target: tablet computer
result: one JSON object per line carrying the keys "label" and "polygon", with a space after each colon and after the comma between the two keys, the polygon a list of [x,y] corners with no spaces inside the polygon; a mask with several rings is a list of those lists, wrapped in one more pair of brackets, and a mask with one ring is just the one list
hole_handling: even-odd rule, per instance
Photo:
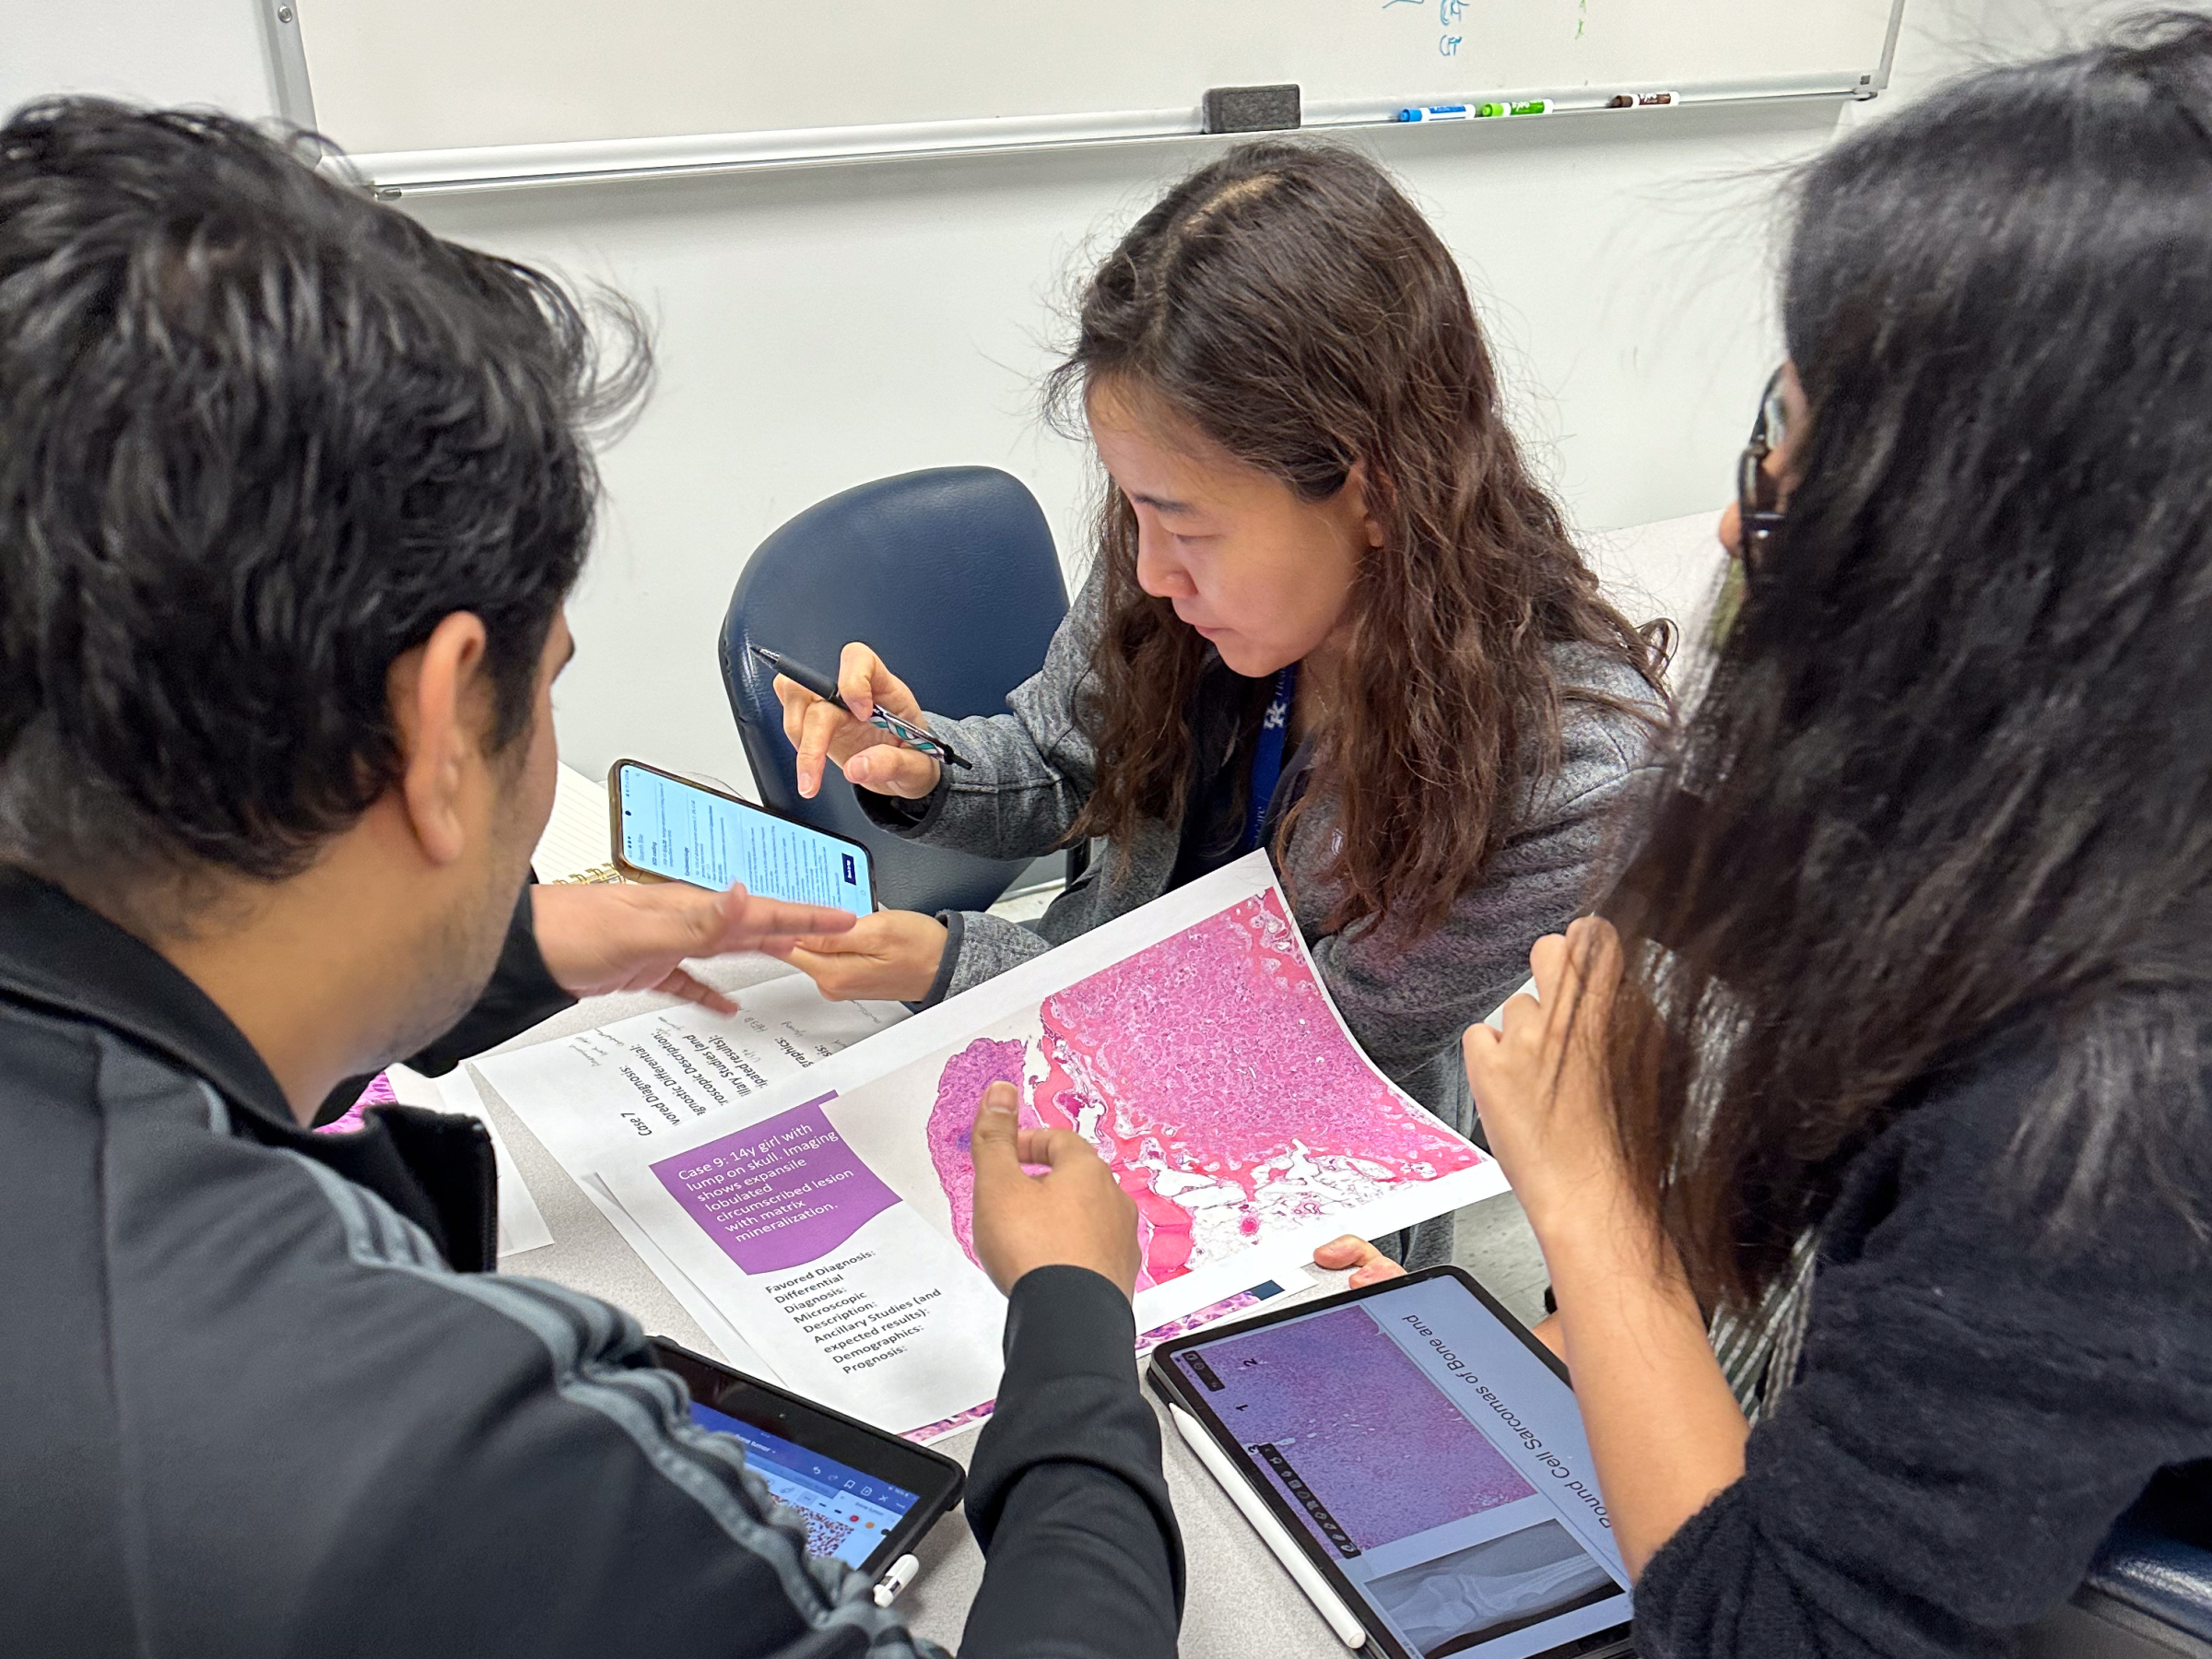
{"label": "tablet computer", "polygon": [[809,1552],[834,1558],[878,1579],[959,1501],[965,1474],[955,1461],[656,1337],[651,1339],[659,1363],[683,1379],[691,1394],[694,1424],[737,1437],[746,1446],[747,1462],[777,1498],[805,1518]]}
{"label": "tablet computer", "polygon": [[1163,1344],[1150,1359],[1150,1385],[1210,1442],[1196,1449],[1216,1473],[1250,1488],[1238,1501],[1257,1522],[1268,1515],[1358,1623],[1355,1633],[1386,1659],[1587,1659],[1629,1652],[1630,1581],[1611,1533],[1576,1404],[1560,1362],[1462,1270],[1442,1266]]}

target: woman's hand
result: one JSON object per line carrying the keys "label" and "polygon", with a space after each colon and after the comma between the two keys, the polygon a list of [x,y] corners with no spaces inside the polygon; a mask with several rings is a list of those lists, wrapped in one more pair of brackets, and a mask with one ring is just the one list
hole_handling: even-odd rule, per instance
{"label": "woman's hand", "polygon": [[1492,1147],[1529,1217],[1548,1266],[1560,1312],[1539,1335],[1569,1366],[1615,1537],[1633,1578],[1688,1518],[1743,1474],[1747,1425],[1707,1342],[1704,1317],[1675,1253],[1623,1166],[1607,1081],[1605,1039],[1625,960],[1618,936],[1604,921],[1589,917],[1539,941],[1530,955],[1538,997],[1516,995],[1502,1009],[1502,1031],[1480,1025],[1468,1030],[1464,1046],[1468,1076]]}
{"label": "woman's hand", "polygon": [[796,780],[801,796],[811,798],[818,793],[826,761],[837,761],[849,782],[881,794],[913,799],[924,798],[936,788],[942,762],[907,747],[892,735],[870,723],[877,706],[919,727],[925,724],[924,713],[909,688],[892,675],[870,648],[856,642],[843,647],[837,681],[845,707],[822,699],[779,674],[772,687],[782,707],[786,735],[797,750]]}
{"label": "woman's hand", "polygon": [[765,947],[766,952],[804,971],[830,1000],[918,1000],[927,995],[937,975],[949,933],[934,916],[887,909],[863,917],[848,931],[824,934]]}
{"label": "woman's hand", "polygon": [[748,895],[741,885],[719,894],[681,883],[661,885],[600,884],[539,884],[531,888],[534,933],[548,971],[560,988],[579,997],[631,990],[658,990],[727,1013],[736,1006],[681,969],[681,961],[754,950],[780,953],[799,937],[832,937],[855,925],[850,912]]}
{"label": "woman's hand", "polygon": [[1347,1267],[1353,1270],[1347,1288],[1359,1288],[1404,1276],[1406,1271],[1402,1265],[1391,1260],[1369,1241],[1348,1234],[1318,1247],[1313,1255],[1314,1265],[1329,1271],[1340,1271]]}
{"label": "woman's hand", "polygon": [[1530,952],[1537,995],[1516,994],[1501,1009],[1501,1030],[1479,1024],[1468,1030],[1462,1046],[1468,1077],[1489,1145],[1541,1238],[1548,1222],[1564,1214],[1614,1205],[1625,1195],[1626,1183],[1606,1077],[1606,1039],[1612,1004],[1624,967],[1618,938],[1607,922],[1591,916],[1572,922],[1565,935],[1547,935]]}

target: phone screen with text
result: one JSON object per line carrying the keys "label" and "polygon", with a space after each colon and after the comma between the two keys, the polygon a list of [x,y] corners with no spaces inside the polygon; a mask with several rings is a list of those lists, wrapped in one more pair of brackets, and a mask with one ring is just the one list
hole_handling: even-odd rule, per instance
{"label": "phone screen with text", "polygon": [[623,766],[618,772],[622,855],[629,864],[658,875],[719,891],[741,882],[748,892],[791,901],[835,907],[865,915],[874,909],[868,853],[863,846],[786,820],[748,805],[636,766]]}

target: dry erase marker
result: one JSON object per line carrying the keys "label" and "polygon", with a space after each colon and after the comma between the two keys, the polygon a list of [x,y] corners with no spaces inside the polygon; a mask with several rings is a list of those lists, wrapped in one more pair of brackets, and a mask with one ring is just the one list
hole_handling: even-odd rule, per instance
{"label": "dry erase marker", "polygon": [[1397,119],[1403,123],[1464,121],[1475,118],[1475,112],[1471,106],[1463,104],[1456,105],[1412,107],[1402,109]]}
{"label": "dry erase marker", "polygon": [[1627,93],[1618,94],[1608,101],[1607,108],[1616,109],[1642,108],[1670,106],[1677,102],[1677,95],[1670,90],[1638,94]]}
{"label": "dry erase marker", "polygon": [[1512,102],[1495,101],[1479,104],[1476,112],[1478,117],[1500,117],[1542,115],[1553,112],[1553,101],[1546,98]]}
{"label": "dry erase marker", "polygon": [[[755,644],[749,648],[772,672],[785,677],[818,697],[850,710],[833,678],[781,654]],[[970,763],[955,752],[950,746],[929,732],[877,707],[870,717],[871,724],[896,735],[917,751],[936,758],[957,767],[971,770]]]}

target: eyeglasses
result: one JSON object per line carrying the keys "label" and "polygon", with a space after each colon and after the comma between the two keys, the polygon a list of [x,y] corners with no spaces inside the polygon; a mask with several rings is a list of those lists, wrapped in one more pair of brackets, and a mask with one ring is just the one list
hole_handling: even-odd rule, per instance
{"label": "eyeglasses", "polygon": [[1739,463],[1738,497],[1744,561],[1747,570],[1759,568],[1779,541],[1785,523],[1780,481],[1769,473],[1764,463],[1786,442],[1788,416],[1783,390],[1786,369],[1779,367],[1767,382],[1755,425]]}

